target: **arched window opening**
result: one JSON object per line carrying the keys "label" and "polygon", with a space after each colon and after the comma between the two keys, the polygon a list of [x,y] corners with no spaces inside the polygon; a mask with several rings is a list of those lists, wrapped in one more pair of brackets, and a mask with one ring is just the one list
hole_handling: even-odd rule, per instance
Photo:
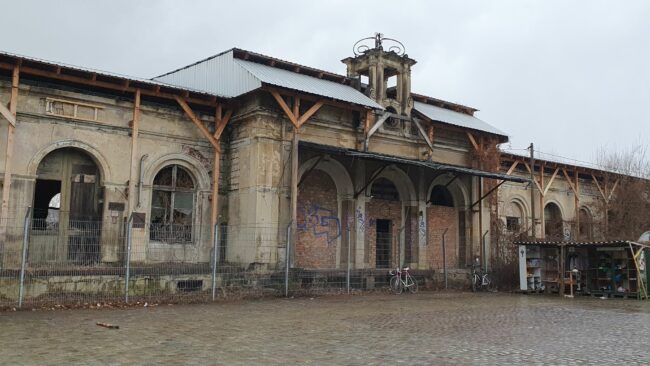
{"label": "arched window opening", "polygon": [[178,165],[172,165],[162,169],[154,178],[152,198],[151,221],[150,234],[151,240],[159,241],[171,244],[184,244],[192,242],[192,226],[194,206],[195,187],[194,180],[189,172],[184,168]]}
{"label": "arched window opening", "polygon": [[371,189],[371,196],[376,199],[381,199],[391,201],[399,201],[400,199],[398,191],[395,185],[389,180],[385,178],[379,178],[373,182]]}
{"label": "arched window opening", "polygon": [[581,208],[579,212],[579,234],[581,239],[591,240],[593,235],[592,224],[592,218],[589,212],[585,208]]}
{"label": "arched window opening", "polygon": [[522,207],[519,203],[513,201],[508,204],[505,211],[506,217],[506,229],[508,232],[517,233],[521,231],[523,224],[525,219]]}
{"label": "arched window opening", "polygon": [[556,204],[551,202],[546,205],[544,209],[545,227],[545,234],[546,238],[557,239],[562,239],[564,234],[563,233],[563,221],[560,209]]}
{"label": "arched window opening", "polygon": [[433,189],[430,196],[429,202],[433,205],[451,207],[455,207],[453,197],[449,190],[444,186],[440,185],[436,185]]}

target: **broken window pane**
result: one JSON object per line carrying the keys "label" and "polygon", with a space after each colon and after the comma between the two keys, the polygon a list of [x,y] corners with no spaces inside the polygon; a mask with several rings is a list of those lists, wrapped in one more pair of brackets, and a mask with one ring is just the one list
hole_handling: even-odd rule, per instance
{"label": "broken window pane", "polygon": [[150,236],[152,240],[168,243],[191,243],[192,237],[192,221],[194,205],[194,192],[188,191],[194,188],[193,180],[191,176],[186,170],[179,166],[174,165],[162,169],[154,179],[155,188],[152,195],[152,203]]}
{"label": "broken window pane", "polygon": [[165,186],[172,187],[172,180],[173,166],[171,166],[161,170],[156,176],[154,180],[154,185],[161,186]]}

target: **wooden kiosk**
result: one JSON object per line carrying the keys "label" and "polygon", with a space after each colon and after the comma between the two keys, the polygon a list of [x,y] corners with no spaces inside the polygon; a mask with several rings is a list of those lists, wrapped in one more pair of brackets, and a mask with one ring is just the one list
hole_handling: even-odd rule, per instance
{"label": "wooden kiosk", "polygon": [[648,299],[648,273],[646,265],[646,258],[650,253],[650,245],[627,241],[588,242],[519,241],[515,243],[518,247],[520,282],[520,290],[527,292],[557,293],[561,295],[588,295],[602,297],[616,297]]}

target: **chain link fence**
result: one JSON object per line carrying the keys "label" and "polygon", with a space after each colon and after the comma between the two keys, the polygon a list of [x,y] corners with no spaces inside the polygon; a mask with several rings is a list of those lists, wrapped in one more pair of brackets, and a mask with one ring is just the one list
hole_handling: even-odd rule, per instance
{"label": "chain link fence", "polygon": [[[55,219],[34,219],[30,210],[23,219],[5,219],[3,224],[6,229],[0,250],[0,308],[43,307],[54,305],[85,306],[104,304],[179,302],[203,302],[223,298],[242,298],[268,296],[286,296],[331,293],[349,293],[363,290],[387,288],[389,280],[388,270],[397,266],[408,266],[405,246],[396,234],[390,253],[381,253],[382,268],[356,268],[356,250],[350,229],[342,230],[335,265],[302,268],[296,258],[302,255],[294,246],[291,225],[266,224],[202,226],[196,225],[164,225],[157,223],[139,222],[136,214],[126,221],[108,217],[97,220],[74,220],[61,211]],[[432,271],[413,272],[422,286],[433,277]],[[438,248],[420,247],[438,256],[442,253],[444,243],[434,243]],[[440,260],[435,271],[441,277],[446,261]],[[414,253],[408,254],[415,262],[415,248],[411,243]]]}

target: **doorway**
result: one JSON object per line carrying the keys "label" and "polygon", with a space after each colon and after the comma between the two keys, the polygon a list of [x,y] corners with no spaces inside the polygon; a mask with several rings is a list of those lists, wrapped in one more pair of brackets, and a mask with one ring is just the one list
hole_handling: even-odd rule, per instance
{"label": "doorway", "polygon": [[33,214],[32,237],[30,241],[30,262],[59,262],[66,261],[82,264],[98,263],[101,257],[100,235],[101,231],[101,215],[103,200],[103,192],[100,186],[99,170],[93,159],[83,151],[75,148],[63,148],[52,152],[45,156],[38,166],[33,203]]}
{"label": "doorway", "polygon": [[379,219],[376,222],[376,268],[389,268],[390,266],[391,253],[392,241],[391,228],[392,224],[391,220]]}

